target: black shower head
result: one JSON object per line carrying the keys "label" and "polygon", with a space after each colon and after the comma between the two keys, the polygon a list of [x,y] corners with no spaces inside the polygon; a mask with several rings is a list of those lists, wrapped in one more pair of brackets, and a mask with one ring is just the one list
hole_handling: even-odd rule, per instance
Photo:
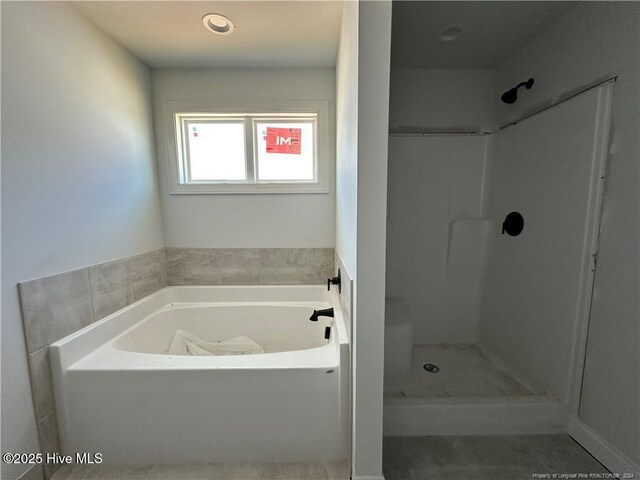
{"label": "black shower head", "polygon": [[516,89],[515,87],[502,94],[501,98],[502,102],[509,104],[515,103],[517,99],[517,87]]}
{"label": "black shower head", "polygon": [[531,78],[525,82],[522,82],[516,86],[504,93],[501,97],[502,102],[509,104],[515,103],[518,97],[517,96],[518,89],[523,86],[527,89],[530,89],[533,85],[535,79]]}

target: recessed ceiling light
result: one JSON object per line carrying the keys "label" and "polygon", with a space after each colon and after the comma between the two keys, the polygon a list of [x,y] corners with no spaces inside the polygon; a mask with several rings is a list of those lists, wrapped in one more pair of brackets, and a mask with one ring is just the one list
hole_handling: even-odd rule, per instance
{"label": "recessed ceiling light", "polygon": [[217,34],[226,35],[231,34],[235,30],[235,26],[231,20],[225,16],[220,14],[214,13],[210,13],[205,15],[202,19],[203,24],[207,30]]}
{"label": "recessed ceiling light", "polygon": [[438,37],[441,42],[452,42],[456,40],[460,37],[463,32],[463,27],[461,23],[457,23],[447,25],[440,30],[438,34]]}

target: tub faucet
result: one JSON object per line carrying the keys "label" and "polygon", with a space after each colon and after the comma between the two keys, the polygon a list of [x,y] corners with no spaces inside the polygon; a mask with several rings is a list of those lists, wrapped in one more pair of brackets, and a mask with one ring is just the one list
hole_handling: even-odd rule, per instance
{"label": "tub faucet", "polygon": [[332,308],[328,308],[326,309],[318,310],[314,310],[313,313],[309,318],[309,320],[314,321],[318,321],[318,317],[323,316],[332,317],[333,319],[334,315],[334,309]]}

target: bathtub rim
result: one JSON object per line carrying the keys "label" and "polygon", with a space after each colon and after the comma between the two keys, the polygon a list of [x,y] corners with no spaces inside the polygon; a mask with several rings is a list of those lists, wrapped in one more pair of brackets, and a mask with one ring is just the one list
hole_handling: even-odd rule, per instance
{"label": "bathtub rim", "polygon": [[[50,347],[52,365],[62,373],[69,371],[96,370],[107,371],[123,370],[140,371],[153,370],[158,371],[220,369],[254,369],[258,370],[278,368],[338,368],[341,345],[348,344],[348,337],[338,295],[335,291],[326,292],[324,285],[240,285],[236,286],[167,286],[53,343]],[[315,302],[329,304],[334,308],[335,315],[331,341],[325,345],[309,349],[261,354],[234,356],[193,357],[123,351],[112,346],[119,336],[143,322],[151,315],[173,303],[245,304],[310,304]],[[194,297],[216,293],[227,300],[193,301]],[[248,295],[235,301],[228,299],[243,294]],[[261,299],[252,301],[250,294],[256,294]]]}

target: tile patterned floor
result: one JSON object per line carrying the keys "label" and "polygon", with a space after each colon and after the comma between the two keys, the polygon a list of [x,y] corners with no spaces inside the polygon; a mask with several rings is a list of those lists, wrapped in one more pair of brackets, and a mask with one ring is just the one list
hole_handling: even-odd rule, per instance
{"label": "tile patterned floor", "polygon": [[94,466],[82,465],[64,466],[53,476],[51,480],[260,480],[349,480],[349,475],[346,462],[319,462],[317,463],[257,463],[235,464],[183,464],[161,465],[123,466],[110,466],[102,465]]}
{"label": "tile patterned floor", "polygon": [[[393,381],[387,381],[385,385],[385,397],[453,397],[462,396],[466,397],[487,396],[518,396],[540,394],[544,392],[533,392],[490,358],[479,346],[472,344],[435,344],[431,345],[414,345],[412,368],[410,376]],[[422,366],[426,363],[436,364],[441,370],[437,373],[426,372]]]}
{"label": "tile patterned floor", "polygon": [[521,435],[508,436],[385,437],[383,444],[383,472],[386,480],[531,480],[534,473],[607,473],[608,471],[587,452],[567,435]]}
{"label": "tile patterned floor", "polygon": [[[531,480],[534,473],[608,473],[606,469],[567,435],[523,435],[511,436],[384,437],[383,445],[383,472],[386,480]],[[310,480],[348,480],[349,476],[346,462],[324,462],[320,463],[202,464],[127,466],[122,467],[77,465],[62,467],[51,480],[261,480],[267,479]]]}

